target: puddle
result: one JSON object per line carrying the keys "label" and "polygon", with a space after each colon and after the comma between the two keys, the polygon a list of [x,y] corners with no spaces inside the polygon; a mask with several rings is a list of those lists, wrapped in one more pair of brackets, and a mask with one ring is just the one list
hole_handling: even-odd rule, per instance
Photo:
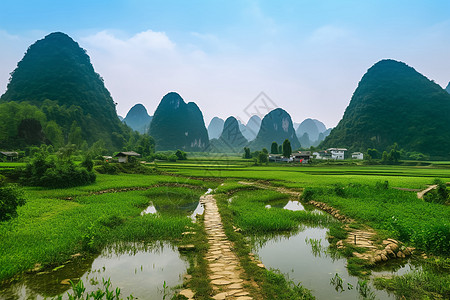
{"label": "puddle", "polygon": [[288,201],[288,203],[282,208],[287,210],[296,211],[305,210],[304,206],[298,201]]}
{"label": "puddle", "polygon": [[[346,267],[347,260],[336,256],[326,251],[329,245],[326,236],[327,228],[316,228],[306,227],[298,232],[292,232],[287,235],[278,234],[269,236],[259,236],[251,237],[253,248],[253,252],[257,254],[264,265],[268,268],[278,269],[290,279],[296,283],[300,282],[305,287],[312,290],[313,295],[319,299],[358,299],[359,295],[357,290],[358,278],[348,274]],[[412,268],[408,263],[395,267],[386,267],[378,272],[374,272],[374,276],[382,276],[405,273]],[[336,291],[334,286],[330,284],[330,280],[334,277],[337,272],[343,280],[344,291],[340,292]],[[389,295],[385,290],[376,290],[374,286],[370,284],[370,288],[377,299],[394,299],[394,295]],[[347,290],[347,283],[353,284],[353,289]]]}
{"label": "puddle", "polygon": [[[0,299],[42,299],[56,296],[60,294],[65,294],[70,290],[70,286],[59,284],[63,279],[82,278],[87,291],[93,291],[102,285],[102,278],[110,278],[113,288],[120,287],[121,291],[121,298],[125,298],[131,294],[140,299],[162,299],[164,280],[169,287],[167,299],[171,298],[173,293],[169,288],[182,284],[183,278],[188,266],[188,262],[180,256],[179,252],[167,243],[160,243],[149,248],[138,244],[139,249],[117,252],[112,249],[105,249],[99,256],[88,258],[78,258],[73,262],[58,270],[45,275],[26,275],[17,282],[5,287],[0,290]],[[125,249],[131,249],[128,245]]]}
{"label": "puddle", "polygon": [[205,192],[205,195],[211,194],[213,191],[213,189],[212,188],[208,188],[207,192]]}
{"label": "puddle", "polygon": [[157,211],[155,207],[153,204],[150,204],[146,209],[142,211],[140,215],[142,216],[148,214],[156,214],[157,212]]}

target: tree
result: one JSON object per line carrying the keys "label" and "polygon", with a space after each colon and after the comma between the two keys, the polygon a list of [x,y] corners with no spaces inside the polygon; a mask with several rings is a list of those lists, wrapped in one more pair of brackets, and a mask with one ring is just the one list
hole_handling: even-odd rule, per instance
{"label": "tree", "polygon": [[395,164],[399,162],[400,156],[400,152],[398,150],[398,144],[396,143],[394,143],[391,150],[388,155],[388,161]]}
{"label": "tree", "polygon": [[244,147],[244,153],[243,157],[244,159],[248,159],[252,158],[252,156],[250,152],[250,148],[246,147]]}
{"label": "tree", "polygon": [[175,154],[176,155],[178,160],[186,160],[187,158],[187,156],[186,152],[182,151],[178,149]]}
{"label": "tree", "polygon": [[278,154],[278,146],[277,142],[274,141],[271,146],[271,153],[274,154]]}
{"label": "tree", "polygon": [[46,137],[56,149],[61,148],[64,144],[64,139],[62,131],[60,126],[54,121],[51,121],[46,124],[44,131],[44,133]]}
{"label": "tree", "polygon": [[387,163],[388,161],[388,155],[387,151],[383,151],[381,162],[383,163]]}
{"label": "tree", "polygon": [[290,157],[290,156],[292,152],[292,150],[290,142],[287,138],[283,143],[283,156],[286,158]]}
{"label": "tree", "polygon": [[282,154],[283,152],[283,150],[282,145],[279,145],[278,148],[278,154]]}
{"label": "tree", "polygon": [[268,154],[268,150],[265,148],[263,148],[262,151],[262,153],[266,154],[267,156]]}
{"label": "tree", "polygon": [[266,153],[263,151],[259,153],[257,158],[259,163],[261,164],[266,163],[268,162],[268,158],[267,153]]}
{"label": "tree", "polygon": [[371,148],[367,149],[367,154],[373,159],[378,159],[380,158],[380,154],[378,150],[376,149],[369,149]]}
{"label": "tree", "polygon": [[12,185],[6,183],[3,176],[0,176],[0,222],[10,219],[17,216],[17,207],[25,204],[25,199],[21,190],[19,190],[16,186]]}
{"label": "tree", "polygon": [[73,121],[72,125],[71,126],[68,138],[68,143],[76,145],[78,147],[80,147],[83,141],[81,128],[78,125],[76,121]]}

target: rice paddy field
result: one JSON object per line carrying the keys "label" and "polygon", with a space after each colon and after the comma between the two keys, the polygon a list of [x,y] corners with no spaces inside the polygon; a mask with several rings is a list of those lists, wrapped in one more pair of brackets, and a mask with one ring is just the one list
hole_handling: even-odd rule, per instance
{"label": "rice paddy field", "polygon": [[[67,189],[48,189],[22,186],[27,203],[18,209],[18,217],[0,223],[0,299],[40,299],[56,297],[80,288],[66,283],[70,279],[74,284],[82,282],[90,290],[104,287],[101,280],[111,278],[113,286],[122,288],[121,299],[134,295],[141,299],[168,299],[177,297],[177,291],[190,287],[196,294],[196,299],[209,299],[214,294],[207,277],[208,267],[204,257],[207,246],[202,219],[203,208],[199,202],[200,196],[209,191],[215,196],[227,236],[234,244],[246,277],[259,287],[251,291],[254,299],[393,299],[405,297],[409,299],[450,299],[450,210],[448,205],[428,202],[418,199],[414,190],[423,190],[437,179],[450,183],[450,162],[438,162],[399,166],[359,165],[349,162],[308,165],[288,164],[255,165],[253,161],[229,155],[197,156],[184,161],[174,162],[158,162],[146,164],[152,171],[149,175],[133,174],[106,175],[98,174],[95,184]],[[344,215],[355,220],[355,228],[371,227],[382,238],[393,238],[416,250],[416,255],[402,262],[384,263],[380,269],[357,261],[350,253],[340,253],[335,246],[337,240],[347,238],[342,223],[327,213],[307,204],[309,200],[319,201],[337,209]],[[152,293],[139,288],[152,278],[157,282]],[[193,243],[195,251],[178,251],[177,246]],[[0,163],[0,170],[9,170],[21,164]],[[258,268],[252,255],[266,265],[265,269]],[[310,269],[312,260],[320,267]],[[291,254],[281,251],[288,248],[293,249]],[[122,261],[128,262],[118,268],[117,264]],[[197,233],[188,236],[185,231]]]}

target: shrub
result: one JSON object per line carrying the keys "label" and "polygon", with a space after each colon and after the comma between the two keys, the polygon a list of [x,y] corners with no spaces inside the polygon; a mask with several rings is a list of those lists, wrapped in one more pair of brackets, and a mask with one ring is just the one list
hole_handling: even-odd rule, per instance
{"label": "shrub", "polygon": [[69,159],[55,161],[55,159],[48,157],[44,154],[40,153],[33,159],[31,163],[27,164],[25,168],[20,168],[16,171],[19,173],[20,182],[25,185],[36,186],[40,186],[52,188],[60,188],[77,186],[89,184],[95,182],[96,176],[93,171],[88,171],[85,167],[77,166]]}
{"label": "shrub", "polygon": [[17,188],[17,186],[5,183],[3,176],[0,176],[0,221],[4,221],[12,218],[17,216],[17,207],[25,204],[25,199],[21,190]]}

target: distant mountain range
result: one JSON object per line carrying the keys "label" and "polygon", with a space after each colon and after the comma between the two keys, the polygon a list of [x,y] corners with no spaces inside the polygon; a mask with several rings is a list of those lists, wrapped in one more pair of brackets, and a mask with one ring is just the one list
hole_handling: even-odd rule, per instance
{"label": "distant mountain range", "polygon": [[445,90],[449,93],[450,93],[450,82],[449,82]]}
{"label": "distant mountain range", "polygon": [[327,129],[325,125],[319,120],[309,118],[300,123],[296,131],[296,134],[299,140],[302,147],[304,148],[308,148],[311,146],[316,146],[320,144],[324,140],[326,136],[328,136],[331,129]]}
{"label": "distant mountain range", "polygon": [[150,123],[153,117],[149,115],[144,105],[140,104],[135,104],[129,111],[126,116],[122,121],[134,130],[137,131],[142,134],[147,133],[148,133],[149,127],[150,127]]}
{"label": "distant mountain range", "polygon": [[346,110],[342,119],[320,146],[325,147],[345,147],[351,150],[364,151],[368,148],[375,148],[382,151],[397,142],[400,148],[412,152],[419,152],[437,159],[450,156],[450,95],[438,85],[404,63],[393,60],[382,60],[370,68],[360,81]]}
{"label": "distant mountain range", "polygon": [[222,152],[231,153],[242,152],[244,147],[249,143],[242,134],[239,127],[239,124],[235,117],[231,117],[226,120],[224,124],[222,133],[218,139],[213,139],[210,141],[211,145],[211,151],[216,152]]}
{"label": "distant mountain range", "polygon": [[208,126],[208,135],[210,140],[219,138],[223,130],[224,124],[224,120],[218,117],[214,117]]}

